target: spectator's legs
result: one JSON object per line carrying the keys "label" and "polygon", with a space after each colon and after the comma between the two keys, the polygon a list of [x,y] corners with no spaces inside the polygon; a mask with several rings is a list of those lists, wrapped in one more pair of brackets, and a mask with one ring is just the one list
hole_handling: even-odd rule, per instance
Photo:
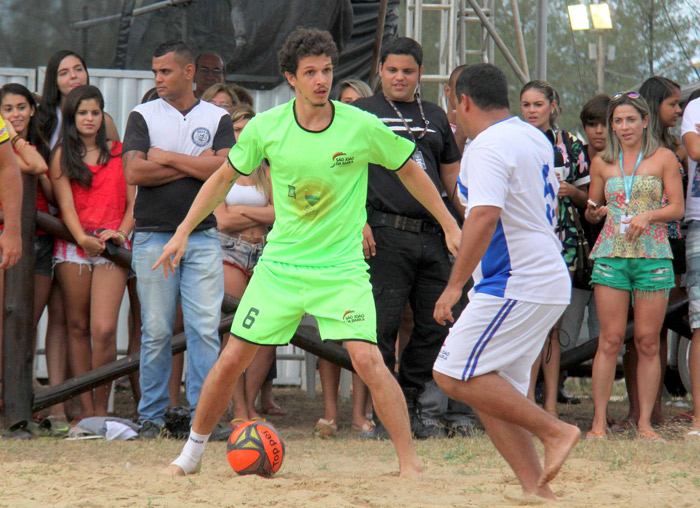
{"label": "spectator's legs", "polygon": [[[52,282],[47,308],[48,317],[45,344],[47,368],[49,379],[49,386],[53,387],[62,384],[67,378],[69,373],[68,364],[68,336],[65,311],[63,303],[63,295],[56,276]],[[66,407],[72,400],[57,404],[50,408],[50,414],[54,417],[59,419],[68,418]]]}
{"label": "spectator's legs", "polygon": [[[410,407],[412,396],[417,397],[420,404],[420,422],[431,430],[434,434],[447,409],[447,396],[436,386],[431,390],[425,390],[426,384],[432,381],[432,368],[441,347],[449,331],[449,326],[438,324],[433,317],[436,302],[442,293],[449,277],[451,266],[443,238],[439,235],[422,233],[416,236],[422,249],[419,264],[409,298],[413,312],[414,327],[409,341],[402,353],[399,368],[399,383],[407,398]],[[452,311],[456,320],[461,313],[463,306],[461,300]]]}
{"label": "spectator's legs", "polygon": [[612,390],[618,356],[623,344],[625,333],[630,296],[630,292],[596,284],[595,289],[596,307],[605,311],[599,313],[600,333],[598,348],[594,359],[592,371],[594,410],[594,418],[591,429],[592,432],[601,432],[607,430],[607,407]]}
{"label": "spectator's legs", "polygon": [[338,410],[337,405],[340,374],[340,367],[329,361],[319,358],[318,363],[319,374],[321,383],[324,402],[324,419],[331,423],[338,424]]}
{"label": "spectator's legs", "polygon": [[[66,306],[66,316],[68,328],[68,343],[69,361],[73,375],[77,376],[88,372],[92,367],[92,350],[90,332],[90,310],[92,271],[89,266],[68,262],[63,262],[56,265],[55,269],[65,300],[71,304]],[[82,418],[95,416],[95,410],[92,389],[79,395]]]}
{"label": "spectator's legs", "polygon": [[554,416],[558,416],[557,407],[557,398],[560,379],[559,375],[561,354],[559,339],[559,323],[551,330],[542,352],[542,369],[544,378],[543,397],[543,406],[545,410]]}
{"label": "spectator's legs", "polygon": [[207,230],[192,233],[189,239],[188,248],[179,265],[181,302],[187,339],[188,360],[186,386],[187,399],[193,411],[196,407],[204,380],[217,359],[221,346],[218,332],[224,289],[221,248],[218,233],[212,228]]}
{"label": "spectator's legs", "polygon": [[396,342],[399,328],[416,272],[416,260],[420,251],[418,235],[401,231],[386,227],[374,227],[372,231],[376,242],[376,255],[367,260],[375,302],[377,319],[377,339],[380,352],[390,372],[394,372],[396,361]]}
{"label": "spectator's legs", "polygon": [[[691,390],[693,394],[693,411],[692,430],[700,431],[700,329],[695,329],[693,332],[693,338],[691,342],[689,356],[689,367],[691,383]],[[696,437],[700,439],[700,435]]]}
{"label": "spectator's legs", "polygon": [[259,349],[251,363],[246,370],[245,377],[245,398],[247,406],[248,418],[251,419],[260,417],[255,407],[255,401],[264,383],[272,363],[275,358],[275,352],[276,346],[266,346]]}
{"label": "spectator's legs", "polygon": [[165,278],[162,270],[150,270],[160,255],[165,244],[172,236],[168,233],[148,233],[136,232],[134,238],[132,257],[132,266],[137,278],[138,295],[141,305],[142,328],[141,349],[140,381],[142,396],[138,406],[140,422],[149,421],[158,425],[163,425],[163,418],[169,402],[168,381],[170,376],[172,363],[171,340],[180,285],[181,269]]}
{"label": "spectator's legs", "polygon": [[[178,353],[172,357],[172,367],[170,377],[168,384],[169,392],[169,407],[179,406],[181,388],[184,368],[184,363],[185,353]],[[177,307],[175,323],[173,329],[179,331],[184,329],[182,309],[179,303]]]}
{"label": "spectator's legs", "polygon": [[[127,286],[130,304],[129,317],[129,338],[127,352],[129,355],[140,351],[141,345],[141,308],[136,287],[136,277],[131,277],[128,281]],[[139,372],[138,370],[129,374],[129,379],[134,400],[138,407],[141,396],[141,391],[139,381]]]}
{"label": "spectator's legs", "polygon": [[[90,307],[90,328],[93,345],[92,352],[92,370],[116,360],[117,354],[116,334],[119,311],[122,301],[128,273],[126,269],[108,265],[98,265],[93,268]],[[108,416],[108,403],[112,382],[95,388],[95,416]]]}
{"label": "spectator's legs", "polygon": [[367,387],[361,379],[356,373],[352,373],[353,401],[352,425],[359,429],[364,429],[373,426],[373,423],[367,420],[367,414],[366,407],[367,405],[369,392]]}
{"label": "spectator's legs", "polygon": [[638,356],[637,380],[639,399],[639,419],[638,428],[640,432],[652,432],[651,421],[651,415],[658,391],[660,374],[659,349],[659,336],[667,306],[666,295],[662,290],[651,294],[643,294],[639,292],[635,295],[634,324],[634,338]]}

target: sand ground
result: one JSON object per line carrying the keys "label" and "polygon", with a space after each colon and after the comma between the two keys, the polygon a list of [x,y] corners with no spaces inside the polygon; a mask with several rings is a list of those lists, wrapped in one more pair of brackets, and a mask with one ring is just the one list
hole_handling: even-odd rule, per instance
{"label": "sand ground", "polygon": [[[225,443],[209,444],[201,473],[187,478],[171,478],[158,473],[178,454],[183,442],[168,440],[146,442],[72,441],[43,438],[30,441],[0,440],[0,507],[7,507],[218,507],[421,507],[550,505],[539,500],[523,497],[514,476],[485,435],[418,442],[416,446],[425,466],[425,481],[418,483],[397,478],[397,462],[391,443],[363,440],[346,424],[332,441],[312,438],[312,426],[322,414],[321,397],[311,400],[295,388],[277,390],[278,401],[291,413],[270,418],[286,442],[286,454],[281,471],[270,480],[254,476],[237,477],[225,460]],[[688,444],[682,440],[683,428],[670,426],[662,431],[669,440],[667,444],[640,442],[630,433],[602,442],[580,442],[552,487],[561,500],[558,506],[681,507],[700,506],[700,443]],[[589,425],[592,413],[589,399],[579,406],[560,406],[561,417],[584,428]],[[121,392],[118,407],[123,416],[134,410],[126,392]],[[341,423],[349,422],[350,406],[347,402],[341,405]],[[622,403],[613,407],[613,416],[622,416]]]}

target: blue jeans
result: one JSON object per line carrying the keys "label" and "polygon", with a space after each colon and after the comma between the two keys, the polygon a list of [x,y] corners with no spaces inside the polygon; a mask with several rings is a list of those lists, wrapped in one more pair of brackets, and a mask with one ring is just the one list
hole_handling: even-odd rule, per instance
{"label": "blue jeans", "polygon": [[140,362],[140,380],[142,395],[138,408],[141,422],[149,421],[160,425],[164,424],[164,415],[169,403],[168,383],[172,365],[171,341],[178,299],[180,297],[187,341],[187,368],[186,395],[193,411],[196,406],[205,377],[217,359],[220,349],[220,341],[218,332],[224,288],[221,249],[217,231],[213,228],[202,231],[195,231],[190,235],[187,249],[175,273],[165,278],[161,267],[151,270],[157,259],[162,254],[163,246],[173,237],[171,232],[135,232],[132,255],[132,268],[137,278],[137,290],[141,305],[142,331]]}

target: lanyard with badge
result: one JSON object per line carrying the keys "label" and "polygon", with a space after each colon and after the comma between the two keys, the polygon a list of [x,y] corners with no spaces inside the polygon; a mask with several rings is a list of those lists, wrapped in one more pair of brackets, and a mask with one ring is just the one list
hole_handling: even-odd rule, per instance
{"label": "lanyard with badge", "polygon": [[422,120],[425,126],[419,135],[417,139],[414,135],[407,121],[396,106],[393,101],[384,94],[382,94],[393,109],[398,118],[401,120],[405,128],[412,140],[416,145],[416,149],[411,157],[424,171],[427,171],[427,166],[423,155],[421,151],[417,146],[417,140],[422,139],[427,134],[429,121],[425,117],[420,97],[417,93],[415,96]]}
{"label": "lanyard with badge", "polygon": [[640,151],[631,176],[627,176],[624,171],[623,164],[623,155],[620,151],[619,160],[619,166],[622,176],[622,180],[625,197],[625,214],[621,214],[620,230],[620,234],[625,234],[631,220],[635,216],[627,214],[628,208],[630,203],[632,190],[634,185],[635,175],[642,160],[642,151]]}

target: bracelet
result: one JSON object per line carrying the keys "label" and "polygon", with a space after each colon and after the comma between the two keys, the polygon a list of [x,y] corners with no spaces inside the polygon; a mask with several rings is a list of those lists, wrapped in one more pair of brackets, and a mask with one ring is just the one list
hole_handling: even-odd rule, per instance
{"label": "bracelet", "polygon": [[11,145],[14,147],[16,143],[21,138],[17,133],[11,140]]}
{"label": "bracelet", "polygon": [[125,232],[124,232],[121,230],[117,230],[117,235],[119,235],[122,239],[124,244],[125,242],[126,244],[128,237]]}
{"label": "bracelet", "polygon": [[[13,145],[12,145],[15,150],[18,151],[25,147],[29,144],[27,141],[20,138],[18,141],[17,139]],[[22,144],[20,144],[20,141],[22,141]]]}

